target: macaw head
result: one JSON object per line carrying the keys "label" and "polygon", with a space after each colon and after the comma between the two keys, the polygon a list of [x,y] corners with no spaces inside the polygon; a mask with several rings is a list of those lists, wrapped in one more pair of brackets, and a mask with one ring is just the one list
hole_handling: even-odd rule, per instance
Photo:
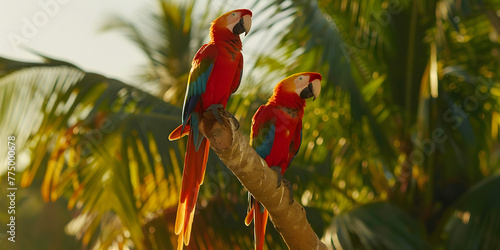
{"label": "macaw head", "polygon": [[238,9],[226,13],[222,15],[216,19],[211,23],[210,34],[213,40],[215,40],[218,38],[227,39],[236,36],[238,37],[240,34],[245,33],[246,36],[250,30],[251,26],[251,22],[252,12],[247,9]]}
{"label": "macaw head", "polygon": [[301,73],[294,74],[284,79],[276,85],[274,89],[274,93],[269,102],[275,102],[283,104],[289,103],[287,105],[291,107],[304,106],[305,104],[305,99],[313,97],[313,101],[319,96],[321,89],[321,82],[320,84],[322,78],[321,74],[314,72],[305,72]]}

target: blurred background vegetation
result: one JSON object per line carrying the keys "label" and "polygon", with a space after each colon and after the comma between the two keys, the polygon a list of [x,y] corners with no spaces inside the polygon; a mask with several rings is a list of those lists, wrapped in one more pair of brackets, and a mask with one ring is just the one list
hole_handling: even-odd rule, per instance
{"label": "blurred background vegetation", "polygon": [[[315,71],[323,74],[323,92],[318,100],[307,103],[301,149],[284,177],[294,182],[294,197],[306,207],[308,219],[319,236],[332,249],[494,249],[500,247],[500,148],[499,137],[500,115],[500,0],[346,0],[330,1],[284,0],[262,1],[254,0],[254,26],[243,44],[259,43],[260,49],[247,54],[243,84],[231,99],[228,108],[240,121],[242,133],[249,134],[252,114],[269,98],[273,85],[289,74],[304,71]],[[171,142],[166,137],[180,121],[180,112],[191,60],[199,47],[207,41],[209,22],[220,14],[205,11],[212,1],[195,0],[189,1],[158,0],[158,8],[143,16],[111,18],[102,30],[124,32],[150,59],[135,84],[127,84],[82,70],[68,63],[48,58],[42,64],[0,59],[0,138],[17,135],[18,156],[29,164],[20,173],[18,199],[17,242],[9,245],[5,232],[0,233],[1,249],[73,249],[80,248],[173,249],[177,241],[173,232],[186,140]],[[253,245],[252,227],[245,227],[246,191],[212,152],[200,194],[189,249],[251,249]],[[287,249],[281,238],[270,225],[267,231],[266,245],[270,249]],[[9,217],[2,210],[0,220],[5,226]],[[237,1],[229,1],[231,9],[240,8]],[[0,185],[3,191],[7,184],[3,175]],[[8,207],[5,199],[0,199],[0,208]]]}

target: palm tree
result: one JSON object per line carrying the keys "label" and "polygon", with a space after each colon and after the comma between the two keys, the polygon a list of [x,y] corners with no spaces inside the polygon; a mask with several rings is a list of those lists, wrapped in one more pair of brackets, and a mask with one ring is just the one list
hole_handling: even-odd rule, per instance
{"label": "palm tree", "polygon": [[[294,195],[306,208],[309,221],[316,232],[330,248],[421,249],[431,247],[446,248],[467,247],[488,249],[498,245],[499,202],[495,200],[500,185],[498,152],[499,102],[500,98],[498,49],[500,22],[494,11],[500,8],[500,3],[492,0],[432,1],[386,0],[322,1],[289,0],[269,2],[256,1],[254,19],[261,27],[251,33],[276,32],[275,50],[262,50],[245,82],[250,83],[231,98],[228,108],[240,119],[241,131],[248,134],[251,115],[269,96],[267,86],[277,78],[301,71],[320,71],[324,78],[322,96],[316,101],[307,104],[301,149],[286,177],[294,183]],[[154,95],[118,81],[84,71],[71,64],[47,58],[45,63],[29,63],[0,59],[1,118],[2,138],[15,133],[20,153],[30,158],[20,184],[28,190],[39,186],[45,201],[64,200],[76,215],[66,227],[66,231],[92,247],[124,246],[141,249],[170,249],[176,245],[173,229],[185,145],[183,141],[169,142],[166,137],[179,120],[189,62],[204,36],[199,30],[208,30],[208,22],[194,23],[195,1],[182,5],[169,1],[160,1],[161,13],[138,24],[115,18],[106,28],[122,28],[151,59],[141,81],[160,83]],[[249,249],[253,246],[251,228],[243,226],[246,203],[242,186],[212,153],[200,195],[199,213],[194,222],[191,248],[232,248]],[[269,226],[266,245],[272,249],[286,248],[280,236]]]}

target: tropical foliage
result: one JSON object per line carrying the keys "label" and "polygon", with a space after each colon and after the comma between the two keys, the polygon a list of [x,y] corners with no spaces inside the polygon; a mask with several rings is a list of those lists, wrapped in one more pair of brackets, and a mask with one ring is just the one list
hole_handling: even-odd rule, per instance
{"label": "tropical foliage", "polygon": [[[258,42],[264,34],[275,33],[266,49],[243,52],[248,62],[242,85],[227,107],[240,121],[242,131],[248,134],[252,114],[267,99],[276,80],[300,71],[316,71],[324,74],[321,98],[307,104],[301,148],[285,177],[293,182],[295,198],[306,207],[309,221],[322,240],[332,248],[357,249],[375,249],[470,248],[490,249],[500,246],[499,233],[500,204],[497,198],[500,187],[499,167],[500,87],[500,0],[448,0],[420,1],[398,0],[344,0],[340,1],[277,0],[273,1],[256,1],[253,7],[255,28],[242,43]],[[39,187],[44,201],[65,204],[74,214],[65,231],[91,247],[123,246],[140,249],[172,249],[176,244],[173,227],[180,184],[185,141],[169,142],[166,136],[180,121],[180,111],[190,60],[206,36],[209,22],[220,11],[199,11],[220,1],[191,1],[187,3],[159,0],[160,9],[141,20],[114,19],[104,28],[124,31],[150,58],[140,79],[156,86],[146,92],[137,83],[133,86],[82,70],[73,65],[47,58],[44,63],[27,63],[4,59],[0,61],[1,116],[0,125],[2,138],[15,133],[21,153],[30,162],[23,171],[21,183],[30,197]],[[212,153],[201,192],[190,249],[252,248],[252,231],[242,223],[246,210],[245,189]],[[268,227],[267,246],[271,249],[287,248],[272,227]],[[22,199],[20,206],[27,206],[32,199]]]}

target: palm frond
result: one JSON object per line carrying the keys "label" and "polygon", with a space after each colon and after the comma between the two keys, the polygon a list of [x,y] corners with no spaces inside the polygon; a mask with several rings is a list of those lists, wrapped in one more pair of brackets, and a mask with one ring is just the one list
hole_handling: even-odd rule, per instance
{"label": "palm frond", "polygon": [[[148,10],[137,18],[130,20],[120,17],[113,17],[102,27],[102,31],[121,31],[142,50],[149,60],[148,65],[143,66],[143,73],[138,77],[143,81],[154,84],[158,90],[154,94],[175,105],[181,106],[183,100],[192,58],[203,43],[208,42],[208,32],[211,20],[215,18],[219,13],[208,13],[200,18],[196,13],[202,8],[196,1],[158,0],[158,10]],[[208,1],[207,6],[212,2]]]}
{"label": "palm frond", "polygon": [[[180,110],[152,96],[118,81],[95,74],[83,72],[77,68],[51,60],[47,65],[16,62],[2,58],[3,72],[9,72],[0,78],[0,84],[5,101],[0,108],[4,117],[2,126],[14,129],[1,132],[19,135],[17,141],[19,148],[26,148],[26,154],[31,155],[31,162],[23,172],[21,183],[23,187],[28,187],[39,173],[44,176],[42,184],[42,195],[45,201],[54,201],[63,195],[70,195],[68,208],[81,207],[84,214],[90,212],[95,215],[86,231],[83,242],[87,244],[100,222],[103,215],[110,212],[116,214],[123,226],[129,231],[132,240],[139,248],[144,239],[141,228],[141,219],[160,208],[166,208],[176,204],[181,169],[176,159],[181,159],[182,154],[178,143],[168,142],[168,134],[179,122]],[[30,103],[24,102],[25,98],[31,98]]]}
{"label": "palm frond", "polygon": [[495,175],[485,179],[474,186],[458,200],[450,214],[451,215],[446,225],[444,238],[447,239],[447,248],[451,249],[456,248],[493,249],[500,247],[500,240],[498,237],[500,230],[499,226],[500,222],[500,201],[496,198],[498,194],[497,190],[500,190],[500,175]]}
{"label": "palm frond", "polygon": [[361,248],[366,249],[423,249],[428,247],[422,233],[421,226],[415,221],[408,216],[405,212],[394,205],[386,202],[372,203],[366,204],[355,209],[341,214],[335,217],[332,221],[324,236],[324,240],[332,249],[357,249]]}

